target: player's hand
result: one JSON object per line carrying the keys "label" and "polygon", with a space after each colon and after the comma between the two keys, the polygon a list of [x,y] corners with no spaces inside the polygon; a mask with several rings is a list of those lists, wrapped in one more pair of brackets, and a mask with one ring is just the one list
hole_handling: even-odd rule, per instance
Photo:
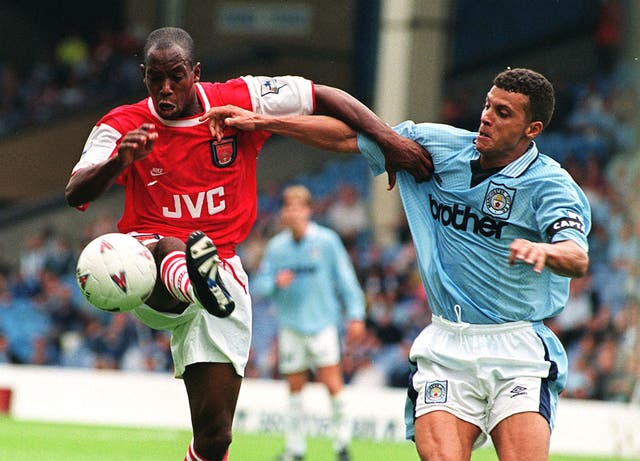
{"label": "player's hand", "polygon": [[546,250],[547,244],[534,242],[523,239],[515,239],[510,246],[509,264],[513,265],[517,262],[523,262],[532,265],[534,272],[541,273],[546,264],[547,256],[547,252]]}
{"label": "player's hand", "polygon": [[286,288],[291,285],[295,278],[295,274],[292,270],[288,269],[280,270],[276,275],[276,284],[277,288],[282,289]]}
{"label": "player's hand", "polygon": [[346,340],[347,344],[357,344],[361,342],[364,338],[366,333],[366,329],[364,321],[360,320],[351,320],[347,327],[346,336]]}
{"label": "player's hand", "polygon": [[256,121],[259,114],[231,105],[212,107],[199,118],[200,122],[208,121],[210,131],[217,141],[221,141],[224,135],[224,128],[231,127],[246,131],[252,131],[256,129]]}
{"label": "player's hand", "polygon": [[118,158],[123,166],[127,166],[135,161],[146,157],[151,152],[154,143],[158,138],[158,134],[155,130],[155,125],[146,122],[136,129],[126,133],[121,142],[118,148]]}
{"label": "player's hand", "polygon": [[399,135],[394,137],[393,142],[385,143],[383,150],[385,161],[385,169],[388,174],[388,190],[392,190],[396,183],[396,173],[400,170],[405,170],[413,176],[416,182],[423,182],[429,180],[433,173],[434,169],[430,153],[420,145],[414,141]]}

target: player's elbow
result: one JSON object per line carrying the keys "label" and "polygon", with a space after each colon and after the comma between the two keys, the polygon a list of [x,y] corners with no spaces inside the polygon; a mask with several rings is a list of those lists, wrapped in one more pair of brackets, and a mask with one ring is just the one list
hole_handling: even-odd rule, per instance
{"label": "player's elbow", "polygon": [[68,205],[72,207],[75,207],[81,205],[79,202],[75,189],[70,181],[67,185],[65,189],[65,199]]}
{"label": "player's elbow", "polygon": [[572,278],[580,278],[588,274],[589,262],[588,253],[581,251],[571,257],[570,260],[560,264],[556,267],[551,267],[552,271],[559,275]]}
{"label": "player's elbow", "polygon": [[336,119],[328,119],[333,123],[327,125],[330,129],[327,130],[327,135],[326,137],[327,141],[330,145],[328,150],[345,153],[358,153],[359,151],[357,143],[357,132],[344,123]]}
{"label": "player's elbow", "polygon": [[69,181],[65,188],[65,199],[68,205],[72,207],[78,207],[82,206],[88,202],[87,198],[82,194],[81,189],[76,179],[73,175]]}
{"label": "player's elbow", "polygon": [[336,142],[331,150],[338,152],[345,153],[359,153],[357,142],[355,136],[351,137],[347,137]]}

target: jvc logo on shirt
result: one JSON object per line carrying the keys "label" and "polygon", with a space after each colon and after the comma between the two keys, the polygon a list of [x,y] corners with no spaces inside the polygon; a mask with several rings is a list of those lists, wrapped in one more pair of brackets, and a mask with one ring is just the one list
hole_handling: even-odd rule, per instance
{"label": "jvc logo on shirt", "polygon": [[209,215],[213,215],[222,212],[226,207],[226,202],[224,199],[224,187],[217,187],[206,191],[202,191],[196,194],[173,194],[173,201],[172,208],[166,206],[162,207],[162,213],[164,217],[176,219],[182,218],[186,214],[183,210],[183,207],[190,217],[195,219],[200,218],[204,210]]}
{"label": "jvc logo on shirt", "polygon": [[487,237],[501,238],[502,229],[508,225],[508,222],[494,219],[488,216],[479,216],[473,212],[471,207],[467,206],[463,208],[460,204],[448,205],[439,203],[429,193],[429,199],[430,211],[433,218],[444,226],[452,226],[455,230],[468,231]]}

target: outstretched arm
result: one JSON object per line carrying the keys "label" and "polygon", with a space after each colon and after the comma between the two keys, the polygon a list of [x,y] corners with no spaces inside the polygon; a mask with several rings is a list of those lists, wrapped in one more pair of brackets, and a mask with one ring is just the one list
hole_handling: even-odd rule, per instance
{"label": "outstretched arm", "polygon": [[418,183],[430,179],[433,172],[433,166],[430,155],[423,147],[412,141],[399,135],[372,111],[359,101],[348,93],[336,88],[322,85],[315,84],[316,113],[329,115],[343,121],[355,130],[363,133],[376,142],[382,150],[385,158],[385,168],[389,176],[389,189],[394,187],[396,180],[396,172],[402,169],[410,173]]}
{"label": "outstretched arm", "polygon": [[[223,119],[227,119],[227,125],[246,130],[259,129],[291,137],[323,149],[345,152],[357,152],[355,132],[362,132],[379,145],[385,157],[385,167],[389,175],[389,190],[395,185],[397,170],[407,170],[419,182],[430,179],[433,167],[430,155],[423,147],[413,141],[398,134],[367,107],[349,94],[339,89],[322,85],[315,85],[316,114],[324,114],[343,122],[338,124],[317,118],[304,119],[294,117],[270,118],[257,114],[254,120],[249,115],[231,111],[228,106],[212,108],[201,117],[201,121],[209,120],[212,131],[220,139],[225,124]],[[316,136],[316,123],[322,123],[322,129],[326,130],[323,136]],[[343,136],[347,131],[353,139],[346,144]],[[313,134],[314,140],[307,139]],[[337,146],[332,145],[337,141]]]}
{"label": "outstretched arm", "polygon": [[233,127],[245,131],[262,130],[294,139],[317,148],[336,152],[355,153],[359,152],[357,144],[356,132],[346,124],[332,117],[313,115],[285,116],[275,116],[259,114],[231,105],[212,107],[199,119],[203,121],[208,120],[212,135],[221,141],[225,127]]}

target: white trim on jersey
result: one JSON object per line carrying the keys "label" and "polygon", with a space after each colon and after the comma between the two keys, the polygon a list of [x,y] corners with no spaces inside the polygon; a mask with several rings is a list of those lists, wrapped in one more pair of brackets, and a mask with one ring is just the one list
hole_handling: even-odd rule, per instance
{"label": "white trim on jersey", "polygon": [[80,169],[96,165],[108,159],[114,151],[118,140],[122,137],[122,134],[105,122],[97,126],[94,126],[86,142],[80,159],[71,172],[74,173]]}
{"label": "white trim on jersey", "polygon": [[200,83],[196,83],[195,86],[198,91],[200,95],[201,100],[204,107],[204,112],[208,111],[211,107],[211,104],[206,93],[204,89]]}
{"label": "white trim on jersey", "polygon": [[248,75],[241,77],[247,85],[251,98],[253,111],[257,113],[280,116],[312,114],[314,109],[313,84],[310,80],[295,76],[281,76],[277,77],[255,76]]}

